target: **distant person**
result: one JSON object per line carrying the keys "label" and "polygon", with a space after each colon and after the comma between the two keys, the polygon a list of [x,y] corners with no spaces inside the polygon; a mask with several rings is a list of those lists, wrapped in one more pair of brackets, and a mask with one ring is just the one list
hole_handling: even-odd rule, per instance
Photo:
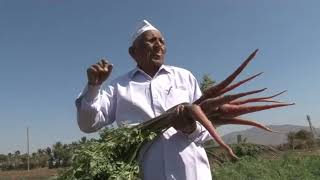
{"label": "distant person", "polygon": [[[144,19],[134,34],[132,44],[129,48],[129,53],[136,62],[137,66],[127,73],[110,82],[107,90],[101,90],[102,83],[107,80],[112,71],[113,65],[106,60],[102,60],[96,64],[90,66],[87,70],[88,83],[84,90],[76,101],[78,125],[82,131],[88,133],[95,132],[105,126],[115,122],[120,126],[123,124],[137,124],[158,116],[170,108],[178,104],[185,102],[192,103],[202,95],[196,79],[190,72],[184,69],[163,64],[166,51],[166,44],[161,32]],[[147,151],[142,151],[141,156],[141,162],[144,180],[207,180],[212,179],[210,168],[207,156],[202,144],[210,137],[206,130],[196,121],[177,120],[175,128],[170,128],[151,144]]]}

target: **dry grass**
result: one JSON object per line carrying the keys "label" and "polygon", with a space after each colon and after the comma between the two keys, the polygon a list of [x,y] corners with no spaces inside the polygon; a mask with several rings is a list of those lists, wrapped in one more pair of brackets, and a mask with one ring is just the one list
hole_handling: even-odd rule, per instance
{"label": "dry grass", "polygon": [[38,169],[34,169],[29,171],[29,172],[26,170],[18,170],[4,171],[0,171],[0,179],[3,180],[43,180],[49,179],[54,176],[57,175],[58,171],[57,169],[39,168]]}

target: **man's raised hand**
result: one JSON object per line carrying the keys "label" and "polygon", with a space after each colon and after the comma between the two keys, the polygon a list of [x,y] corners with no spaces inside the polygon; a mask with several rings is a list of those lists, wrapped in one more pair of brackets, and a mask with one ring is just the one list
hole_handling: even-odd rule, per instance
{"label": "man's raised hand", "polygon": [[91,85],[95,86],[96,85],[100,85],[108,78],[112,71],[113,65],[108,62],[107,60],[103,59],[97,63],[90,66],[87,70],[87,72],[88,84]]}

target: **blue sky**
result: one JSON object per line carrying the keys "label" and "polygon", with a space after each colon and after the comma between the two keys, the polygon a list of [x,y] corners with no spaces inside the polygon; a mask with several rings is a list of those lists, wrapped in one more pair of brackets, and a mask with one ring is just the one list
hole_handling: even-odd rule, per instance
{"label": "blue sky", "polygon": [[[0,153],[9,153],[15,150],[26,151],[26,127],[30,126],[31,150],[50,146],[57,141],[68,143],[79,139],[86,134],[80,132],[76,122],[74,100],[86,83],[86,67],[104,57],[114,64],[114,70],[111,79],[132,69],[135,65],[127,51],[133,31],[140,20],[147,19],[162,31],[167,43],[166,63],[188,69],[200,80],[203,74],[208,73],[213,79],[220,81],[233,71],[255,48],[261,49],[256,58],[241,75],[241,79],[258,72],[265,72],[262,76],[236,91],[243,91],[267,87],[269,89],[262,95],[269,95],[284,90],[289,90],[279,100],[296,103],[295,106],[253,114],[247,117],[266,124],[289,124],[306,125],[306,114],[310,115],[316,128],[320,126],[319,99],[320,87],[319,83],[320,17],[320,1],[314,0],[301,1],[295,0],[263,0],[259,1],[247,0],[238,1],[232,0],[173,1],[169,0],[157,1],[150,0],[140,1],[95,1],[73,0],[66,1],[58,0],[1,0],[0,5],[0,80],[1,84],[0,101]],[[219,129],[223,133],[246,128],[238,126]]]}

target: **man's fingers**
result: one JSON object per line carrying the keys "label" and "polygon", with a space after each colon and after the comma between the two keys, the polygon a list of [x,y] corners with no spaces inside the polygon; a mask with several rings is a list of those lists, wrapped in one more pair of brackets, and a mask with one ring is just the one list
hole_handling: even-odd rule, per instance
{"label": "man's fingers", "polygon": [[106,64],[105,64],[101,61],[100,61],[95,64],[98,66],[100,67],[97,69],[104,71]]}
{"label": "man's fingers", "polygon": [[104,67],[108,67],[108,66],[112,65],[109,61],[104,58],[102,58],[100,62],[103,68]]}
{"label": "man's fingers", "polygon": [[105,65],[102,61],[98,61],[100,62],[97,62],[97,66],[98,65],[102,68],[106,67],[105,66]]}
{"label": "man's fingers", "polygon": [[94,84],[102,84],[109,76],[112,70],[113,67],[114,66],[107,61],[108,60],[102,59],[100,61],[95,64],[91,65],[87,70],[87,72],[89,83]]}
{"label": "man's fingers", "polygon": [[107,60],[103,58],[103,60],[102,58],[100,62],[102,67],[108,71],[112,71],[113,66],[110,62],[109,64],[109,60],[108,62]]}
{"label": "man's fingers", "polygon": [[100,62],[104,65],[109,64],[110,64],[106,59],[102,58]]}
{"label": "man's fingers", "polygon": [[95,64],[91,66],[93,67],[100,73],[101,72],[105,72],[104,68],[103,68],[99,65],[98,64]]}
{"label": "man's fingers", "polygon": [[87,70],[88,73],[93,74],[97,74],[98,72],[98,71],[94,66],[90,66]]}
{"label": "man's fingers", "polygon": [[112,72],[113,66],[112,64],[109,64],[103,68],[108,72],[106,73],[110,74]]}

